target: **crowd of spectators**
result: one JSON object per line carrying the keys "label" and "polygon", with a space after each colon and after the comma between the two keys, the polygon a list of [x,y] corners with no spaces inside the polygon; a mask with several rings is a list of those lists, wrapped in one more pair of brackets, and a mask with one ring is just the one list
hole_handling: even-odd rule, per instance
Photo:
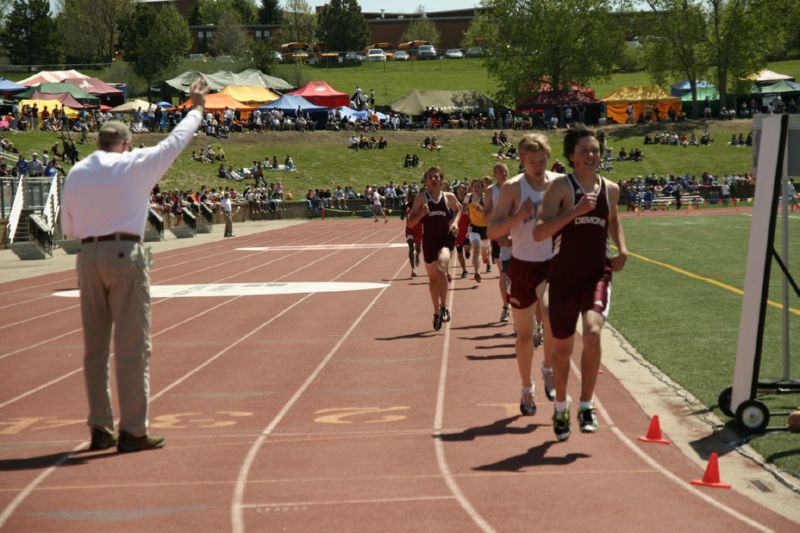
{"label": "crowd of spectators", "polygon": [[697,195],[718,199],[722,205],[728,205],[732,197],[741,197],[737,190],[746,187],[751,188],[755,181],[750,173],[720,176],[715,176],[705,171],[699,178],[693,175],[681,175],[657,176],[653,174],[619,181],[621,192],[621,201],[626,198],[628,211],[633,211],[637,209],[650,210],[655,200],[665,198],[674,199],[678,208],[680,208],[682,196]]}

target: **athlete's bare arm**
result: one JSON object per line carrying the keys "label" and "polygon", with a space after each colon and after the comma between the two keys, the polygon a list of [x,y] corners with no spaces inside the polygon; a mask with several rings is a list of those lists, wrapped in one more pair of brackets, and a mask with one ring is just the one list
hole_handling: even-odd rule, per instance
{"label": "athlete's bare arm", "polygon": [[487,235],[489,239],[498,240],[508,235],[516,224],[521,221],[527,220],[533,213],[533,201],[527,200],[518,211],[520,192],[519,179],[513,178],[504,183],[500,190],[498,201],[492,213],[487,230]]}
{"label": "athlete's bare arm", "polygon": [[534,240],[541,241],[554,235],[578,216],[588,213],[595,207],[597,199],[597,193],[591,193],[584,195],[576,205],[570,205],[572,201],[571,185],[567,176],[562,176],[555,179],[544,195],[543,202],[533,232]]}
{"label": "athlete's bare arm", "polygon": [[618,211],[617,206],[620,194],[620,190],[618,185],[608,180],[605,180],[609,198],[609,224],[608,229],[609,235],[618,249],[618,253],[610,259],[612,271],[617,272],[623,269],[627,260],[628,254],[623,229],[618,217]]}
{"label": "athlete's bare arm", "polygon": [[428,204],[426,195],[424,193],[420,193],[415,198],[413,206],[409,214],[407,222],[409,226],[414,226],[420,222],[430,211]]}
{"label": "athlete's bare arm", "polygon": [[456,197],[453,193],[445,192],[448,204],[453,214],[453,216],[450,222],[450,230],[455,236],[458,232],[458,222],[460,217],[461,205]]}
{"label": "athlete's bare arm", "polygon": [[487,188],[484,197],[484,203],[483,210],[484,214],[487,218],[491,217],[494,206],[493,196],[492,192],[492,188],[497,187],[496,183]]}

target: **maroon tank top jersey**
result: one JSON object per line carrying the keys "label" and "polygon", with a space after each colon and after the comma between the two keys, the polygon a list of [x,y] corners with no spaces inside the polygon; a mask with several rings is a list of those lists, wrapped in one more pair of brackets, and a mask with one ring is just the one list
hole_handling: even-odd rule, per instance
{"label": "maroon tank top jersey", "polygon": [[[606,181],[602,179],[595,208],[588,213],[577,217],[553,236],[553,252],[548,273],[549,283],[570,285],[586,281],[599,279],[602,275],[610,272],[607,257],[608,221],[610,209]],[[584,191],[573,175],[569,173],[568,178],[573,190],[573,205],[577,204],[584,195]]]}
{"label": "maroon tank top jersey", "polygon": [[440,243],[448,236],[450,223],[452,219],[452,212],[447,202],[444,192],[441,193],[441,199],[435,203],[430,194],[426,190],[425,195],[428,204],[429,212],[422,220],[423,234],[423,240],[432,243]]}

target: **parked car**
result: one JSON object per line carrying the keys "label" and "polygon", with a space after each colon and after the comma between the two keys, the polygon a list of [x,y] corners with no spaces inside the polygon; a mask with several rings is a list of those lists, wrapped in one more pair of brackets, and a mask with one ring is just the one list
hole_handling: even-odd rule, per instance
{"label": "parked car", "polygon": [[402,50],[397,50],[399,51],[394,52],[394,60],[399,61],[408,61],[410,57],[410,56],[407,52]]}
{"label": "parked car", "polygon": [[368,61],[381,61],[386,62],[386,56],[383,50],[378,48],[373,48],[368,50],[366,56]]}
{"label": "parked car", "polygon": [[344,62],[357,63],[361,63],[365,58],[357,52],[350,51],[345,53],[344,58]]}
{"label": "parked car", "polygon": [[464,58],[464,54],[462,50],[460,49],[448,49],[445,53],[445,57],[449,59],[459,59]]}
{"label": "parked car", "polygon": [[484,53],[483,49],[480,47],[472,47],[466,50],[466,57],[483,57]]}
{"label": "parked car", "polygon": [[436,49],[433,45],[420,45],[417,51],[417,58],[421,60],[424,59],[436,59],[438,56]]}

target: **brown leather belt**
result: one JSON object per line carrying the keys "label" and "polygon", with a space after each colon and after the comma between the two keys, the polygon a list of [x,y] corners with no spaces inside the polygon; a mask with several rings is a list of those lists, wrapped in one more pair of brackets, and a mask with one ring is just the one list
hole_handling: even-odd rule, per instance
{"label": "brown leather belt", "polygon": [[93,237],[88,237],[81,240],[81,244],[85,244],[98,242],[103,241],[114,241],[118,240],[123,241],[141,242],[141,237],[137,235],[122,233],[115,233],[106,235]]}

